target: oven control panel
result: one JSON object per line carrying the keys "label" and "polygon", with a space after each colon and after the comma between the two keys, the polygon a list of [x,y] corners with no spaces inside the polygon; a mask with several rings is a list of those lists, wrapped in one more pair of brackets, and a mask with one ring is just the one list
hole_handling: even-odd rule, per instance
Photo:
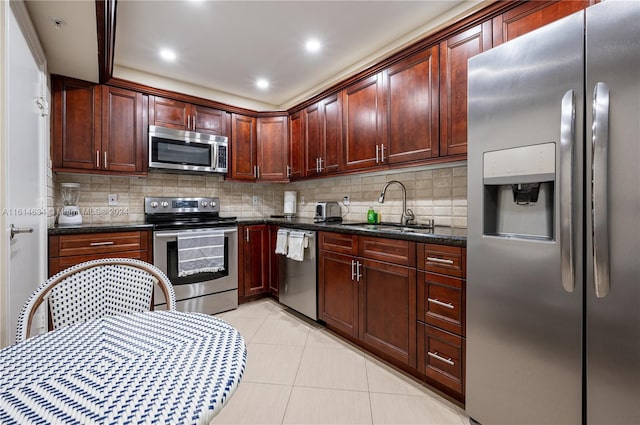
{"label": "oven control panel", "polygon": [[145,214],[163,214],[167,213],[171,214],[182,213],[214,213],[220,211],[219,198],[215,197],[181,198],[165,197],[145,197]]}

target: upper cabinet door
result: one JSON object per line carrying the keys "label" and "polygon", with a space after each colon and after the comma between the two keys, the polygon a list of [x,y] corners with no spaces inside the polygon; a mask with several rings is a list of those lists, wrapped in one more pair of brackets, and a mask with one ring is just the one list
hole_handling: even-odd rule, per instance
{"label": "upper cabinet door", "polygon": [[257,141],[256,118],[236,114],[232,114],[231,143],[231,179],[253,181],[257,178]]}
{"label": "upper cabinet door", "polygon": [[345,89],[343,93],[343,105],[344,144],[345,170],[369,168],[374,167],[381,163],[382,153],[386,147],[383,140],[384,128],[384,119],[383,94],[381,81],[382,75],[376,74]]}
{"label": "upper cabinet door", "polygon": [[342,111],[342,100],[340,95],[337,93],[328,97],[322,101],[322,120],[323,130],[322,128],[324,151],[322,164],[322,173],[331,173],[339,171],[341,167],[342,157],[342,122],[343,118]]}
{"label": "upper cabinet door", "polygon": [[145,170],[147,146],[145,134],[147,129],[147,107],[146,103],[147,97],[138,92],[107,86],[102,86],[102,168],[108,170],[122,172],[141,172]]}
{"label": "upper cabinet door", "polygon": [[229,114],[224,111],[206,107],[194,105],[191,105],[190,112],[191,130],[212,135],[228,136],[227,124],[228,116]]}
{"label": "upper cabinet door", "polygon": [[53,171],[63,171],[63,169],[92,170],[100,169],[101,143],[101,95],[100,86],[89,82],[67,78],[53,76],[52,83],[53,107],[52,112],[52,139],[51,143]]}
{"label": "upper cabinet door", "polygon": [[188,113],[188,104],[184,102],[164,98],[156,96],[151,96],[149,103],[149,123],[152,125],[181,130],[187,130],[190,119]]}
{"label": "upper cabinet door", "polygon": [[289,116],[289,148],[288,179],[298,179],[304,176],[305,150],[305,140],[304,133],[305,131],[303,111],[299,111]]}
{"label": "upper cabinet door", "polygon": [[320,160],[323,154],[324,146],[322,127],[322,116],[321,101],[308,107],[304,110],[305,136],[305,176],[313,176],[321,173],[320,164]]}
{"label": "upper cabinet door", "polygon": [[384,152],[384,162],[392,163],[406,162],[426,159],[438,156],[439,134],[438,130],[439,122],[438,83],[438,45],[411,56],[393,65],[384,71],[385,82],[384,87],[387,111],[388,131]]}
{"label": "upper cabinet door", "polygon": [[574,1],[544,2],[524,2],[520,5],[498,16],[493,19],[493,46],[499,45],[557,20],[584,9],[597,1],[593,0],[580,1]]}
{"label": "upper cabinet door", "polygon": [[278,181],[283,182],[288,180],[287,173],[287,151],[288,143],[287,116],[280,116],[276,117],[259,118],[257,122],[258,151],[257,172],[257,179],[264,181]]}
{"label": "upper cabinet door", "polygon": [[451,37],[440,44],[440,156],[459,155],[467,155],[467,63],[468,59],[486,50],[490,49],[492,44],[491,29],[491,22],[487,21]]}

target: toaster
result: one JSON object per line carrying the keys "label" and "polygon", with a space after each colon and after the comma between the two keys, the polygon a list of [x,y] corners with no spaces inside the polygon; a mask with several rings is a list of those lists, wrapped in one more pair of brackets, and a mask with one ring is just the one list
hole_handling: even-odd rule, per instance
{"label": "toaster", "polygon": [[324,201],[316,203],[314,222],[331,222],[342,221],[342,212],[338,202],[330,201]]}

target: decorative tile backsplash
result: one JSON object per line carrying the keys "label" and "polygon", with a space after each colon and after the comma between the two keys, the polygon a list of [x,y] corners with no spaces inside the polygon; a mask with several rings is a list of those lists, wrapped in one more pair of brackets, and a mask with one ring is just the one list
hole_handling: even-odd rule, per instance
{"label": "decorative tile backsplash", "polygon": [[[49,226],[53,225],[62,204],[59,188],[61,182],[80,182],[80,207],[84,223],[119,223],[140,222],[144,220],[144,196],[218,196],[221,201],[221,215],[243,218],[258,218],[283,214],[284,190],[297,191],[297,217],[313,218],[315,203],[323,200],[340,201],[345,220],[366,221],[366,213],[370,206],[380,213],[383,222],[399,222],[401,213],[401,188],[396,184],[388,188],[384,204],[376,202],[386,181],[397,180],[402,182],[407,188],[407,207],[413,210],[419,224],[431,218],[439,225],[467,227],[467,167],[463,166],[436,168],[415,168],[404,171],[355,175],[316,179],[286,184],[264,184],[229,182],[219,175],[197,175],[150,171],[147,178],[53,173],[49,185],[49,193],[55,196],[49,199]],[[108,194],[117,194],[118,206],[108,206]],[[348,195],[351,199],[348,207],[342,204],[343,197]],[[257,204],[253,205],[253,196],[257,196]]]}

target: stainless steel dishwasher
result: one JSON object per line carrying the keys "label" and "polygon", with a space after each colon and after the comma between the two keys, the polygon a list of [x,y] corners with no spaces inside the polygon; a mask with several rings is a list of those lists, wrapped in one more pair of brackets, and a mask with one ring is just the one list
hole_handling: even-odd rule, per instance
{"label": "stainless steel dishwasher", "polygon": [[[316,232],[304,231],[308,239],[308,245],[304,250],[304,257],[303,261],[299,261],[291,259],[284,255],[280,255],[279,268],[280,285],[279,296],[279,301],[283,304],[304,315],[314,320],[317,320],[317,281],[316,266],[317,262],[316,251]],[[284,229],[290,232],[302,232],[302,231],[294,229]]]}

